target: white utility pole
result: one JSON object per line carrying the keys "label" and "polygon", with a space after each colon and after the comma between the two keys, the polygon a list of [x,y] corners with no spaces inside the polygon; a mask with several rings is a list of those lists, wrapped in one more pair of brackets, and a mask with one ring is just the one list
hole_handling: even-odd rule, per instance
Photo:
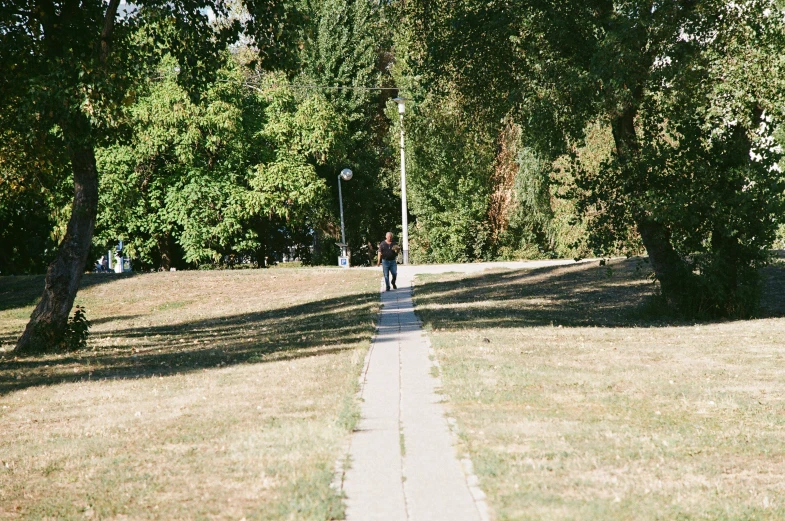
{"label": "white utility pole", "polygon": [[[341,257],[345,263],[345,267],[349,267],[347,256],[348,258],[348,246],[346,242],[344,220],[344,216],[342,200],[341,180],[348,181],[352,179],[353,173],[350,169],[344,168],[338,176],[339,199],[341,223],[341,242],[339,246],[341,247]],[[341,261],[339,258],[339,266]]]}
{"label": "white utility pole", "polygon": [[398,108],[400,119],[400,142],[401,164],[401,191],[402,213],[402,237],[403,259],[403,264],[409,264],[408,253],[409,255],[408,232],[408,217],[407,196],[406,183],[405,160],[405,147],[404,136],[403,115],[405,111],[405,105],[406,99],[398,97],[392,100],[398,104]]}

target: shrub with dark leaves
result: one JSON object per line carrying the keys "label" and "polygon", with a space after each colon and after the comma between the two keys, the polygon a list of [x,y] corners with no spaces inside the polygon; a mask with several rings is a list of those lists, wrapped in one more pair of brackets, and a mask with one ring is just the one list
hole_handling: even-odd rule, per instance
{"label": "shrub with dark leaves", "polygon": [[91,325],[86,316],[86,309],[78,304],[75,308],[73,316],[69,319],[68,324],[62,343],[65,350],[72,351],[85,349],[87,345],[87,341],[89,337],[89,332]]}

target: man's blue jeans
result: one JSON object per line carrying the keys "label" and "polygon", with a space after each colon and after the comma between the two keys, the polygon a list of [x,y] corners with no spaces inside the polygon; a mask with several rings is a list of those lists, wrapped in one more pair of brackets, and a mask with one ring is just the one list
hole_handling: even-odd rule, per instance
{"label": "man's blue jeans", "polygon": [[382,263],[383,273],[386,289],[389,290],[390,288],[390,281],[389,277],[392,273],[392,284],[395,285],[397,278],[397,260],[386,260],[382,259]]}

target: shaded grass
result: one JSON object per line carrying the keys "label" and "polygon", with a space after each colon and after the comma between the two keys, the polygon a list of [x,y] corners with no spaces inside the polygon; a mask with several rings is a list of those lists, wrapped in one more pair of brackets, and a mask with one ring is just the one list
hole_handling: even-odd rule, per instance
{"label": "shaded grass", "polygon": [[[0,276],[0,311],[23,308],[17,311],[26,311],[27,306],[31,308],[38,302],[44,288],[44,275],[23,275],[21,276]],[[123,274],[85,274],[80,286],[82,290],[102,284],[111,283],[134,277],[135,273],[127,273]]]}
{"label": "shaded grass", "polygon": [[[357,417],[356,383],[378,310],[378,281],[375,274],[334,270],[288,270],[164,273],[112,279],[104,275],[90,275],[76,302],[86,306],[94,327],[88,351],[0,361],[0,518],[57,519],[111,518],[188,519],[342,519],[342,499],[330,486],[334,464]],[[33,305],[0,310],[0,339],[9,348],[20,332]],[[8,278],[0,278],[0,292],[9,290]],[[11,291],[28,291],[16,281],[11,281]],[[92,277],[105,277],[97,284],[90,284]]]}
{"label": "shaded grass", "polygon": [[[257,363],[289,360],[350,350],[358,343],[367,342],[370,337],[369,325],[373,319],[378,297],[373,293],[332,298],[260,312],[218,316],[170,324],[107,329],[106,324],[117,324],[118,320],[97,322],[104,327],[92,337],[90,351],[62,355],[6,359],[0,371],[0,394],[26,387],[64,383],[72,381],[163,376],[242,363]],[[182,309],[183,303],[156,306],[154,311]],[[121,317],[127,322],[141,319],[138,315]]]}
{"label": "shaded grass", "polygon": [[463,448],[469,452],[497,519],[784,519],[785,515],[785,356],[781,346],[785,331],[782,265],[768,269],[764,307],[767,318],[745,321],[690,324],[650,315],[645,302],[653,289],[638,260],[613,261],[610,272],[593,264],[524,271],[493,272],[477,276],[420,277],[415,292],[416,309],[429,331],[441,366],[441,376],[451,412],[457,418]]}

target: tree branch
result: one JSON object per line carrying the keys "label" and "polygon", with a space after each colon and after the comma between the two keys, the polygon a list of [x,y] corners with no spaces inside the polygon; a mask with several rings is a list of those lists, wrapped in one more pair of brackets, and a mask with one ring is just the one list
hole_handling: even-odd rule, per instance
{"label": "tree branch", "polygon": [[103,28],[101,33],[100,50],[100,59],[101,63],[106,63],[110,50],[111,39],[115,24],[116,15],[120,0],[110,0],[110,2],[106,12]]}

